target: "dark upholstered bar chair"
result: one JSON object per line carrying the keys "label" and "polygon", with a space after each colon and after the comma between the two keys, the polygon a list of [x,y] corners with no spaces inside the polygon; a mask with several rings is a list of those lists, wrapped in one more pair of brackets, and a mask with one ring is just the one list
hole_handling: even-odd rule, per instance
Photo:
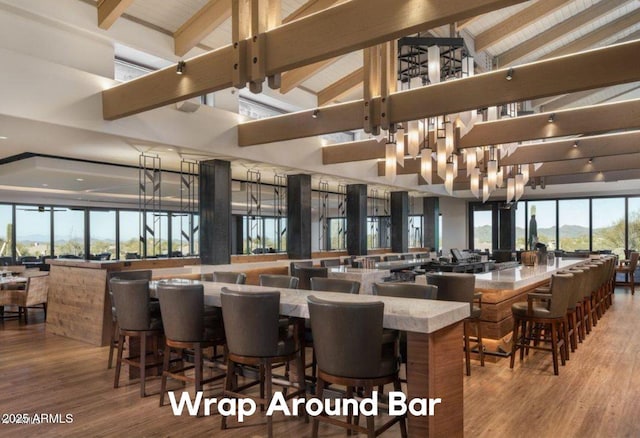
{"label": "dark upholstered bar chair", "polygon": [[392,261],[396,261],[400,260],[400,256],[398,255],[387,255],[383,257],[383,260],[386,262]]}
{"label": "dark upholstered bar chair", "polygon": [[323,291],[354,294],[358,294],[360,289],[360,282],[351,280],[320,277],[310,277],[311,290],[316,291]]}
{"label": "dark upholstered bar chair", "polygon": [[114,304],[110,281],[113,278],[117,278],[125,280],[143,280],[150,281],[152,276],[152,270],[135,270],[133,271],[124,271],[108,272],[107,276],[108,280],[109,300],[111,308],[112,328],[109,350],[108,365],[108,369],[112,368],[113,354],[118,347],[118,342],[119,334],[117,316]]}
{"label": "dark upholstered bar chair", "polygon": [[412,283],[404,283],[385,282],[381,283],[374,283],[373,288],[373,294],[375,295],[395,297],[405,298],[426,299],[437,300],[438,287],[434,285],[424,285]]}
{"label": "dark upholstered bar chair", "polygon": [[289,273],[292,276],[299,277],[298,273],[297,272],[297,267],[300,266],[312,267],[313,265],[313,261],[293,261],[295,262],[290,262],[290,266]]}
{"label": "dark upholstered bar chair", "polygon": [[321,260],[320,264],[322,268],[323,267],[336,267],[341,265],[341,262],[339,258],[334,258],[336,259],[329,259]]}
{"label": "dark upholstered bar chair", "polygon": [[299,289],[307,290],[311,290],[311,284],[310,280],[314,277],[322,277],[326,278],[328,274],[328,268],[320,267],[296,266],[297,277],[299,278]]}
{"label": "dark upholstered bar chair", "polygon": [[[114,382],[114,388],[118,388],[122,362],[140,369],[140,396],[145,397],[146,369],[160,365],[158,354],[158,340],[162,332],[162,323],[159,308],[159,303],[150,301],[148,280],[123,280],[114,277],[110,282],[112,290],[115,307],[118,317],[119,333],[117,358]],[[124,343],[125,337],[132,338],[136,337],[140,339],[140,350],[137,356],[132,356],[132,351],[128,357],[123,358]],[[147,337],[152,337],[152,346],[153,361],[147,362]]]}
{"label": "dark upholstered bar chair", "polygon": [[[384,306],[383,302],[349,303],[328,301],[309,296],[308,301],[311,323],[314,334],[318,366],[318,376],[315,396],[322,399],[324,389],[327,384],[341,385],[347,387],[346,398],[352,398],[355,390],[362,388],[365,397],[371,397],[374,388],[392,383],[395,391],[401,391],[399,375],[399,360],[397,344],[383,344],[383,318]],[[346,428],[350,431],[366,433],[368,437],[375,437],[395,423],[400,421],[401,435],[406,438],[405,416],[393,417],[376,430],[373,416],[366,417],[367,428],[352,423],[352,415],[348,415],[347,422],[321,415],[313,418],[313,438],[318,436],[319,420]]]}
{"label": "dark upholstered bar chair", "polygon": [[232,272],[213,272],[212,279],[213,282],[225,283],[234,284],[245,284],[246,278],[246,274],[242,273]]}
{"label": "dark upholstered bar chair", "polygon": [[[203,349],[225,344],[225,338],[221,312],[219,308],[209,308],[205,315],[204,294],[204,287],[200,284],[176,284],[160,281],[157,287],[157,293],[160,303],[163,324],[165,335],[165,343],[161,389],[160,406],[163,406],[168,377],[184,382],[194,383],[196,392],[202,391],[203,385],[224,378],[223,372],[204,380],[203,373]],[[172,350],[178,352],[182,363],[186,361],[188,357],[187,351],[193,351],[193,365],[183,366],[177,369],[170,369],[170,359]],[[187,376],[184,371],[194,370],[194,377]]]}
{"label": "dark upholstered bar chair", "polygon": [[[464,346],[466,362],[466,373],[468,377],[471,373],[470,362],[470,341],[472,340],[470,324],[476,325],[476,339],[481,366],[484,366],[484,350],[480,318],[481,316],[481,294],[475,294],[475,277],[473,274],[453,273],[443,273],[441,274],[427,274],[427,283],[438,287],[437,298],[439,300],[447,301],[468,302],[470,306],[470,316],[464,320]],[[478,302],[478,306],[473,302]]]}
{"label": "dark upholstered bar chair", "polygon": [[297,289],[299,281],[297,277],[285,275],[267,274],[260,274],[259,277],[260,286],[279,288]]}
{"label": "dark upholstered bar chair", "polygon": [[[520,302],[512,305],[512,313],[514,321],[510,367],[513,368],[515,361],[515,355],[518,349],[520,350],[520,360],[524,360],[524,353],[530,349],[551,351],[554,374],[558,376],[558,354],[564,366],[567,355],[567,307],[572,295],[572,288],[576,287],[576,278],[571,274],[557,274],[552,276],[551,287],[551,294],[529,293],[527,302]],[[544,327],[545,337],[550,334],[549,339],[541,338],[539,328],[540,324]],[[551,343],[551,348],[539,345],[540,342]]]}
{"label": "dark upholstered bar chair", "polygon": [[616,273],[623,273],[625,276],[625,286],[630,286],[632,294],[632,296],[635,292],[635,280],[634,276],[637,266],[640,254],[639,252],[631,252],[629,259],[621,260],[619,266],[616,267]]}
{"label": "dark upholstered bar chair", "polygon": [[[274,364],[281,364],[291,361],[295,362],[298,381],[290,385],[297,389],[286,394],[288,399],[305,393],[304,372],[300,350],[300,342],[294,337],[298,330],[293,330],[293,337],[290,331],[281,331],[279,323],[280,318],[279,311],[280,293],[276,291],[270,292],[236,292],[223,287],[221,295],[223,317],[228,349],[227,360],[227,371],[223,393],[223,397],[250,397],[263,406],[268,406],[272,397],[272,368]],[[239,368],[235,365],[257,366],[259,370],[261,392],[259,397],[239,393],[242,388],[238,388],[235,374]],[[272,416],[267,416],[268,437],[273,437]],[[222,417],[222,430],[227,428],[227,417]]]}

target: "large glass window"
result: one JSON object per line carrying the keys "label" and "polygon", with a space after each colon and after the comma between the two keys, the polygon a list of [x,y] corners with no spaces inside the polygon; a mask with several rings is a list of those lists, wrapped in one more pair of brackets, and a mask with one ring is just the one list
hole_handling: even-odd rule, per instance
{"label": "large glass window", "polygon": [[116,258],[116,211],[91,210],[89,213],[90,229],[90,252],[93,258],[104,259]]}
{"label": "large glass window", "polygon": [[589,199],[581,199],[579,200],[559,200],[558,204],[559,230],[559,249],[566,251],[589,250]]}
{"label": "large glass window", "polygon": [[192,236],[193,242],[193,251],[190,255],[198,255],[199,253],[199,215],[194,213],[193,218],[193,238]]}
{"label": "large glass window", "polygon": [[56,208],[54,210],[54,254],[59,257],[64,258],[69,258],[84,257],[84,209]]}
{"label": "large glass window", "polygon": [[190,232],[191,220],[191,214],[187,213],[171,213],[171,223],[172,231],[171,235],[172,245],[172,257],[182,256],[190,254],[190,242],[191,236]]}
{"label": "large glass window", "polygon": [[346,218],[339,217],[339,218],[328,218],[329,223],[330,245],[329,250],[341,250],[346,249]]}
{"label": "large glass window", "polygon": [[12,205],[0,205],[0,257],[12,257],[12,243],[11,241],[13,232]]}
{"label": "large glass window", "polygon": [[640,197],[628,198],[628,221],[629,243],[628,242],[629,249],[637,251],[640,250]]}
{"label": "large glass window", "polygon": [[16,254],[18,258],[31,257],[39,257],[47,255],[51,255],[51,207],[18,205],[16,208]]}
{"label": "large glass window", "polygon": [[[146,235],[147,241],[147,257],[155,256],[166,257],[168,256],[168,213],[155,213],[147,212],[146,219],[147,231]],[[148,230],[154,230],[152,232]]]}
{"label": "large glass window", "polygon": [[515,245],[516,249],[524,250],[526,247],[526,206],[525,202],[521,201],[517,203],[515,218],[516,222],[515,241]]}
{"label": "large glass window", "polygon": [[140,213],[136,211],[121,210],[119,213],[119,243],[120,259],[135,258],[141,257],[139,241],[139,227]]}
{"label": "large glass window", "polygon": [[473,210],[473,224],[474,228],[473,230],[474,240],[473,242],[475,250],[490,250],[493,248],[492,239],[492,210]]}
{"label": "large glass window", "polygon": [[546,244],[547,250],[553,250],[557,249],[556,240],[556,201],[530,201],[528,204],[528,226],[527,247],[530,249],[534,248],[536,243]]}
{"label": "large glass window", "polygon": [[624,259],[625,237],[625,198],[599,198],[592,200],[592,250],[596,251],[603,250],[610,250]]}
{"label": "large glass window", "polygon": [[421,215],[411,215],[408,219],[408,231],[409,235],[408,242],[408,246],[411,248],[419,248],[423,247],[422,227],[423,221]]}

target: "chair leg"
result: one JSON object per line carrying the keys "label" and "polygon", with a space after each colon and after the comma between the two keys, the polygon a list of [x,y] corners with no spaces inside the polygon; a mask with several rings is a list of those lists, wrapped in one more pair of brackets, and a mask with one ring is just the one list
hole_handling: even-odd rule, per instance
{"label": "chair leg", "polygon": [[484,348],[483,341],[481,323],[479,319],[476,323],[477,343],[479,351],[479,355],[482,368],[483,367],[485,366],[484,357]]}
{"label": "chair leg", "polygon": [[167,377],[168,376],[164,373],[169,371],[171,346],[165,345],[164,355],[163,360],[163,370],[161,380],[161,386],[160,407],[164,406],[164,400],[166,391]]}
{"label": "chair leg", "polygon": [[558,345],[557,334],[557,329],[555,321],[554,323],[551,323],[551,329],[552,351],[552,358],[554,373],[555,375],[559,375],[558,364],[558,350],[557,343]]}
{"label": "chair leg", "polygon": [[568,346],[569,342],[568,326],[566,314],[564,320],[562,323],[562,332],[561,332],[564,343],[565,356],[565,360],[569,360],[569,350]]}
{"label": "chair leg", "polygon": [[512,348],[510,360],[510,368],[513,369],[515,360],[515,354],[518,347],[519,339],[518,341],[519,332],[518,334],[519,329],[519,325],[520,323],[517,318],[514,318],[513,326],[512,343]]}
{"label": "chair leg", "polygon": [[630,278],[630,280],[632,295],[636,294],[635,293],[635,285],[634,272],[631,272],[629,276]]}
{"label": "chair leg", "polygon": [[123,350],[124,340],[124,336],[120,333],[118,340],[118,349],[116,361],[116,366],[114,382],[114,388],[118,388],[122,362]]}
{"label": "chair leg", "polygon": [[[407,438],[406,417],[406,415],[399,417],[401,436],[403,438]],[[401,390],[401,383],[399,378],[395,380],[394,380],[393,384],[394,386],[394,390],[400,392]]]}
{"label": "chair leg", "polygon": [[46,323],[47,315],[47,303],[43,303],[42,305],[43,307],[44,316],[44,320]]}
{"label": "chair leg", "polygon": [[[376,437],[375,426],[375,417],[372,415],[370,415],[366,417],[367,430],[367,438],[374,438]],[[372,388],[369,384],[365,388],[365,397],[371,397],[372,395]]]}
{"label": "chair leg", "polygon": [[[234,389],[233,380],[234,382],[235,364],[230,358],[227,354],[227,362],[226,360],[227,367],[224,386],[226,391],[231,391]],[[221,430],[227,429],[227,417],[222,415],[221,422]],[[223,393],[224,396],[224,390]]]}
{"label": "chair leg", "polygon": [[[324,385],[324,380],[318,377],[316,381],[316,397],[321,399],[323,394],[325,383]],[[312,438],[318,438],[319,423],[318,416],[312,418]],[[349,390],[352,391],[350,387]]]}
{"label": "chair leg", "polygon": [[465,319],[464,324],[464,347],[465,353],[466,375],[470,376],[471,372],[470,365],[470,357],[469,334],[469,324],[468,320]]}
{"label": "chair leg", "polygon": [[[264,363],[265,387],[265,400],[270,403],[272,396],[272,367],[271,363]],[[267,416],[267,422],[268,438],[273,438],[273,423],[272,416]]]}
{"label": "chair leg", "polygon": [[140,368],[140,396],[145,398],[146,374],[146,350],[147,337],[144,333],[140,338],[140,356],[139,360]]}

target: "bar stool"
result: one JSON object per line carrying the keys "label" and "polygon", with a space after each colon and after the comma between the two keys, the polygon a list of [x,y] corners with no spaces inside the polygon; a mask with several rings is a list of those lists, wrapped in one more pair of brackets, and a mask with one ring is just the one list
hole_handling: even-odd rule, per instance
{"label": "bar stool", "polygon": [[[475,276],[472,274],[458,273],[441,273],[437,274],[426,274],[427,284],[438,286],[437,297],[438,300],[462,302],[467,302],[470,306],[470,316],[464,320],[464,345],[466,364],[466,373],[469,377],[471,372],[470,361],[470,341],[473,340],[470,333],[471,328],[470,325],[475,323],[476,329],[476,341],[481,364],[484,368],[484,350],[480,317],[481,317],[481,299],[482,293],[475,293]],[[479,306],[474,306],[476,301]]]}
{"label": "bar stool", "polygon": [[[163,334],[161,316],[158,302],[151,302],[149,294],[149,282],[145,280],[123,280],[115,278],[110,280],[116,312],[118,316],[119,332],[117,358],[114,382],[114,388],[118,388],[122,363],[138,368],[140,372],[140,396],[145,398],[146,368],[156,367],[161,364],[158,353],[158,339]],[[140,348],[137,356],[132,356],[131,350],[128,357],[123,357],[124,341],[126,337],[140,339]],[[152,349],[153,361],[147,362],[147,337],[152,337]]]}
{"label": "bar stool", "polygon": [[[315,334],[315,345],[318,361],[318,377],[315,396],[322,399],[326,385],[331,384],[346,386],[346,397],[350,399],[358,388],[362,388],[365,397],[372,397],[373,388],[391,383],[396,391],[402,390],[399,375],[399,360],[397,344],[391,346],[383,343],[383,320],[384,304],[380,302],[354,303],[334,302],[320,299],[314,296],[308,296],[308,304],[312,328]],[[374,437],[386,430],[399,421],[402,438],[407,436],[405,420],[406,415],[394,417],[376,429],[373,416],[366,417],[367,428],[352,423],[352,411],[345,422],[322,414],[313,418],[312,437],[317,438],[320,421],[340,426],[352,431],[367,433],[367,437]]]}
{"label": "bar stool", "polygon": [[[304,371],[299,340],[295,337],[299,330],[281,331],[279,324],[279,309],[280,295],[279,291],[267,292],[237,292],[223,286],[221,296],[222,310],[228,348],[227,359],[227,370],[223,395],[237,398],[250,397],[265,408],[270,404],[272,396],[272,369],[274,365],[295,361],[297,382],[289,382],[287,386],[295,386],[296,390],[287,394],[285,398],[289,399],[305,393]],[[252,385],[238,386],[235,376],[238,369],[236,365],[258,366],[259,370],[259,380],[260,392],[259,397],[239,393]],[[273,436],[272,416],[267,416],[267,428],[269,438]],[[227,417],[223,416],[221,427],[224,431],[227,427]]]}
{"label": "bar stool", "polygon": [[[225,337],[220,308],[213,308],[205,314],[204,295],[204,289],[202,284],[173,284],[169,282],[160,281],[157,286],[157,294],[159,299],[165,335],[165,343],[161,389],[160,406],[163,406],[168,377],[184,382],[194,383],[196,392],[200,392],[205,384],[224,378],[226,374],[222,373],[206,379],[203,376],[203,350],[210,347],[225,345]],[[170,359],[172,351],[176,351],[183,365],[177,369],[170,369]],[[183,366],[192,351],[193,355],[193,365]],[[194,377],[188,376],[184,373],[194,368]]]}
{"label": "bar stool", "polygon": [[[524,360],[524,353],[530,349],[544,350],[552,352],[552,361],[555,375],[558,375],[558,353],[564,366],[567,355],[567,341],[566,334],[568,302],[572,294],[570,289],[575,286],[575,277],[571,274],[554,274],[551,281],[551,294],[529,293],[527,297],[527,302],[520,302],[512,305],[512,314],[514,319],[510,368],[514,366],[516,350],[520,349],[520,360]],[[539,325],[544,325],[546,333],[550,334],[550,341],[539,336],[540,331],[534,328]],[[538,342],[551,342],[551,348],[541,347]],[[542,300],[542,305],[533,303]],[[531,345],[531,341],[535,341],[535,345]]]}
{"label": "bar stool", "polygon": [[133,271],[112,271],[108,273],[108,279],[109,301],[111,309],[112,327],[109,349],[108,365],[108,369],[112,368],[113,353],[118,347],[118,335],[119,331],[118,328],[117,315],[115,309],[110,281],[113,278],[117,278],[125,280],[143,280],[150,281],[152,276],[152,270],[135,270]]}

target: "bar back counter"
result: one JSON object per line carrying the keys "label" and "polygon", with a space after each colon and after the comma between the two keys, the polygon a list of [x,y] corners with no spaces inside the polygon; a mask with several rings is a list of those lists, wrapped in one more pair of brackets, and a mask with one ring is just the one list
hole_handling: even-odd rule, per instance
{"label": "bar back counter", "polygon": [[175,258],[171,259],[155,259],[111,261],[89,261],[65,259],[50,259],[50,280],[47,317],[47,331],[98,346],[108,345],[112,328],[112,321],[108,295],[107,280],[109,272],[148,269],[175,268],[200,264],[199,258]]}

